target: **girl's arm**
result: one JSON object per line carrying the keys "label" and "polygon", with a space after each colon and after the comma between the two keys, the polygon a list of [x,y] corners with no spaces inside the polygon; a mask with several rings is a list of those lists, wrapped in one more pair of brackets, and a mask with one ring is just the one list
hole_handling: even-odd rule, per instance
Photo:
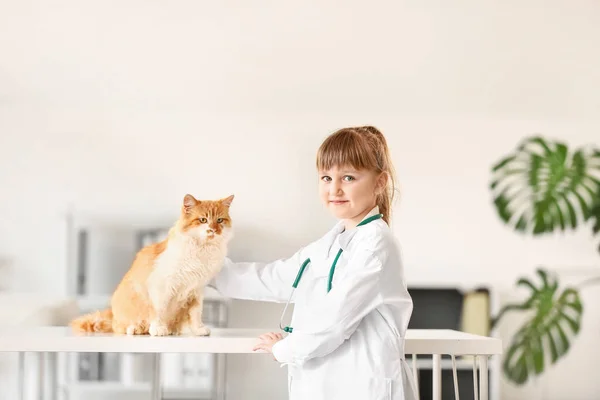
{"label": "girl's arm", "polygon": [[290,295],[293,283],[304,259],[305,249],[301,249],[290,258],[277,260],[269,263],[255,262],[234,262],[228,258],[225,259],[222,270],[209,284],[223,295],[231,298],[262,301],[281,302],[286,302]]}

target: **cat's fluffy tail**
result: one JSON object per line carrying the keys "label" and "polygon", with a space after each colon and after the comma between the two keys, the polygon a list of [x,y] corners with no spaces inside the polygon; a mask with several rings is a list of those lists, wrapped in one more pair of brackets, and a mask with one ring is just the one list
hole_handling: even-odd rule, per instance
{"label": "cat's fluffy tail", "polygon": [[113,316],[111,308],[100,311],[98,311],[84,315],[73,320],[70,324],[73,330],[80,332],[91,332],[112,333],[112,322]]}

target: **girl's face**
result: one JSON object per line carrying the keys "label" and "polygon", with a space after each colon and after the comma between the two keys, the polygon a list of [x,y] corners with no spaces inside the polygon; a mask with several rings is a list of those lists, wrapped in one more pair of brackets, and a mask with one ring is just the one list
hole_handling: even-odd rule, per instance
{"label": "girl's face", "polygon": [[320,182],[319,187],[320,197],[324,204],[336,218],[351,221],[357,224],[376,204],[376,195],[380,193],[385,184],[385,174],[377,174],[373,171],[365,170],[357,170],[351,167],[335,167],[326,171],[319,171]]}

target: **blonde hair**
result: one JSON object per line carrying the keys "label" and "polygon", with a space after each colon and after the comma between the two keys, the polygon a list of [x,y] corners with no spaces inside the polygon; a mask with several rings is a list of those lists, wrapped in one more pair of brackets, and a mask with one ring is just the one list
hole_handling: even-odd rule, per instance
{"label": "blonde hair", "polygon": [[390,224],[392,205],[396,188],[396,177],[386,139],[378,129],[372,126],[360,126],[343,128],[333,133],[322,143],[317,152],[316,165],[318,170],[328,170],[335,166],[350,166],[356,169],[365,169],[380,173],[386,173],[387,181],[384,191],[377,196],[376,203],[386,223]]}

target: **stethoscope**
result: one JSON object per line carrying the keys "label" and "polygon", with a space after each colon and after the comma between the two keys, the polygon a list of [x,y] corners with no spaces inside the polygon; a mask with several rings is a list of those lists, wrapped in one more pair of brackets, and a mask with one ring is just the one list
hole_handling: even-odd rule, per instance
{"label": "stethoscope", "polygon": [[[289,326],[282,327],[284,317],[294,292],[298,285],[306,267],[312,261],[308,257],[302,264],[292,286],[292,291],[287,301],[283,311],[281,315],[279,327],[285,332],[290,333],[293,331],[293,328]],[[340,248],[330,268],[327,287],[327,293],[331,290],[332,286],[332,282],[336,266],[337,263],[342,253],[342,248]],[[367,224],[384,216],[381,214],[376,214],[360,222],[357,226],[362,226]]]}

